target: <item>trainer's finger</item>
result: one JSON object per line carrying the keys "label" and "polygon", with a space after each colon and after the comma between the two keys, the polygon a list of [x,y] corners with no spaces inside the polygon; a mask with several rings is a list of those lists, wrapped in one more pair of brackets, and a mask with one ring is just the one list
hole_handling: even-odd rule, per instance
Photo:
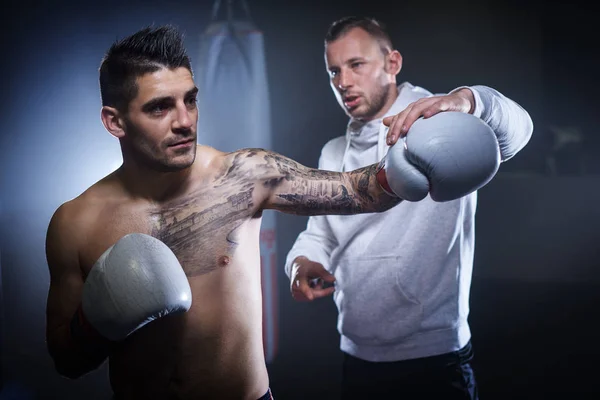
{"label": "trainer's finger", "polygon": [[401,129],[405,114],[409,111],[405,110],[400,113],[394,116],[387,133],[387,144],[390,146],[394,145],[400,136],[401,132]]}
{"label": "trainer's finger", "polygon": [[322,289],[312,289],[312,292],[313,298],[319,298],[327,296],[333,294],[335,291],[335,287],[331,286],[333,287],[329,287]]}
{"label": "trainer's finger", "polygon": [[313,300],[313,295],[310,288],[308,286],[307,282],[303,279],[296,279],[292,287],[292,296],[297,300],[304,301],[308,301]]}

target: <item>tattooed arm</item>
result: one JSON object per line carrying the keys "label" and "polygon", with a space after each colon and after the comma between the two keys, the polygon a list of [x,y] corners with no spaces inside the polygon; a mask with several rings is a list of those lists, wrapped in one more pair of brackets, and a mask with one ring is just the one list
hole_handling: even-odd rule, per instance
{"label": "tattooed arm", "polygon": [[279,154],[261,149],[244,149],[236,153],[232,167],[228,173],[239,174],[254,182],[257,194],[264,209],[273,209],[288,213],[300,215],[354,214],[386,211],[400,202],[399,198],[391,196],[382,189],[375,177],[380,164],[375,164],[352,171],[343,173],[309,168]]}

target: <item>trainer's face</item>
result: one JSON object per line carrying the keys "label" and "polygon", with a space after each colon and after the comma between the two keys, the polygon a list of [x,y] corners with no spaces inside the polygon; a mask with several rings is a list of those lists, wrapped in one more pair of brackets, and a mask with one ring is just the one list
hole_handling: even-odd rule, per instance
{"label": "trainer's face", "polygon": [[161,171],[176,171],[190,166],[194,161],[196,153],[196,145],[198,114],[196,99],[198,91],[194,83],[192,75],[188,69],[182,67],[174,69],[163,68],[155,72],[146,74],[137,79],[138,94],[130,103],[128,111],[125,118],[124,137],[135,158]]}
{"label": "trainer's face", "polygon": [[396,50],[384,55],[378,41],[361,28],[354,28],[341,37],[326,46],[325,59],[332,89],[340,105],[348,116],[366,121],[378,118],[387,111],[386,106],[391,105],[391,85],[395,86],[396,82],[395,77],[399,70],[401,63],[401,56]]}

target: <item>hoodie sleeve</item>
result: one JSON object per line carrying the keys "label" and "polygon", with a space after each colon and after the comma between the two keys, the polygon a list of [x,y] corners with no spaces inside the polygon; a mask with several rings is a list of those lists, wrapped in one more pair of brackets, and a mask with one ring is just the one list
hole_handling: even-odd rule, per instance
{"label": "hoodie sleeve", "polygon": [[465,86],[454,89],[451,93],[464,88],[470,89],[474,96],[475,100],[475,108],[473,114],[481,119],[489,125],[495,133],[498,139],[500,146],[500,150],[503,162],[508,160],[522,150],[529,141],[533,131],[533,122],[527,111],[514,101],[508,98],[496,90],[486,86],[477,85],[475,86]]}
{"label": "hoodie sleeve", "polygon": [[330,270],[330,256],[333,249],[338,246],[334,237],[329,224],[325,216],[311,216],[308,220],[306,229],[300,233],[291,249],[287,254],[285,266],[285,273],[291,279],[291,271],[293,262],[298,256],[303,256],[313,261],[321,263],[325,269]]}
{"label": "hoodie sleeve", "polygon": [[[286,274],[290,279],[291,275],[292,263],[296,257],[303,256],[313,261],[321,263],[325,269],[330,270],[330,256],[333,250],[338,244],[330,225],[327,216],[310,216],[308,220],[306,229],[300,233],[290,251],[288,252],[284,268]],[[327,146],[325,146],[322,151],[318,165],[320,169],[324,169],[323,163]]]}

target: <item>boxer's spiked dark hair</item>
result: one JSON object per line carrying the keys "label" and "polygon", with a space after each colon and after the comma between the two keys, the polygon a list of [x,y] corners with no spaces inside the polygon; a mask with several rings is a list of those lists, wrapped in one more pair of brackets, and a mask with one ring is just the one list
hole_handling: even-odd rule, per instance
{"label": "boxer's spiked dark hair", "polygon": [[328,44],[340,38],[346,34],[351,30],[355,28],[360,28],[370,34],[373,38],[377,40],[380,45],[381,50],[385,55],[394,48],[390,37],[383,23],[373,18],[369,17],[347,16],[333,22],[329,27],[325,37],[325,49]]}
{"label": "boxer's spiked dark hair", "polygon": [[138,89],[136,79],[144,74],[154,72],[164,67],[171,68],[185,67],[192,73],[191,61],[184,47],[183,36],[176,28],[170,25],[165,25],[157,27],[148,26],[131,35],[113,43],[103,58],[99,70],[99,76],[102,105],[114,107],[123,112],[127,112],[130,101],[136,97]]}

